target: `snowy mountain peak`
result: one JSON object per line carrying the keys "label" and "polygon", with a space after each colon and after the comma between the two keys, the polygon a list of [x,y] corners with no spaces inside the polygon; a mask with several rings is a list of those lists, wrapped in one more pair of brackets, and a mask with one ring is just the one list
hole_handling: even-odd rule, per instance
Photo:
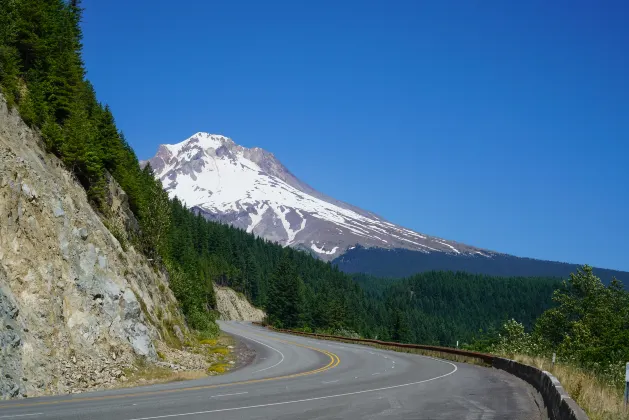
{"label": "snowy mountain peak", "polygon": [[170,195],[179,197],[188,207],[193,208],[209,219],[225,222],[286,246],[292,246],[307,250],[325,260],[331,260],[357,244],[366,247],[403,248],[427,252],[442,252],[456,254],[486,254],[486,252],[457,243],[425,235],[394,225],[371,213],[334,199],[318,192],[298,179],[270,153],[258,147],[244,148],[225,136],[200,132],[179,143],[160,146],[156,155],[148,161]]}
{"label": "snowy mountain peak", "polygon": [[211,134],[207,133],[199,132],[182,142],[172,145],[162,145],[169,152],[171,156],[181,156],[183,152],[188,156],[198,151],[213,149],[214,150],[224,147],[231,149],[235,144],[232,140],[224,136]]}

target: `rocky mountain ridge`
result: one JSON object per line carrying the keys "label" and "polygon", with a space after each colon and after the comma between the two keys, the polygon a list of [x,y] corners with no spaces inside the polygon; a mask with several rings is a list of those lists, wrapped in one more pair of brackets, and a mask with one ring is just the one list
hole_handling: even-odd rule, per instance
{"label": "rocky mountain ridge", "polygon": [[452,241],[426,235],[395,225],[372,213],[324,195],[301,181],[270,153],[260,148],[244,148],[225,136],[199,132],[180,143],[160,145],[155,156],[144,163],[149,163],[171,197],[175,195],[189,207],[194,209],[209,219],[227,223],[281,244],[306,250],[324,260],[332,260],[356,245],[389,249],[403,248],[424,253],[441,253],[487,257],[494,253]]}

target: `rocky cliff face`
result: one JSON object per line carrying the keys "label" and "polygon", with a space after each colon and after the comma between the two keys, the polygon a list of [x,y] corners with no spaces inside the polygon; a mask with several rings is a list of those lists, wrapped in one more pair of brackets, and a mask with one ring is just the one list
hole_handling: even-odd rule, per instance
{"label": "rocky cliff face", "polygon": [[220,320],[253,321],[262,322],[266,316],[265,312],[253,306],[244,296],[237,293],[232,289],[228,287],[219,286],[215,285],[214,288],[217,305],[217,309],[220,315]]}
{"label": "rocky cliff face", "polygon": [[123,378],[123,370],[139,357],[156,359],[156,340],[181,338],[186,331],[165,275],[151,266],[144,257],[126,243],[126,233],[138,225],[126,205],[126,196],[112,179],[109,185],[109,204],[107,225],[118,233],[115,238],[88,203],[85,191],[55,157],[44,152],[39,137],[23,123],[17,113],[8,110],[4,98],[0,98],[0,398],[76,392],[95,387],[108,387]]}

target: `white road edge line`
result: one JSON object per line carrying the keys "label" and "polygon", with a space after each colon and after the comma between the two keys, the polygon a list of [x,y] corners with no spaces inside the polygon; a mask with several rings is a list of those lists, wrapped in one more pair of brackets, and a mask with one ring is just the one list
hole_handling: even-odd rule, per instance
{"label": "white road edge line", "polygon": [[273,368],[277,366],[283,362],[285,358],[284,354],[280,351],[271,346],[246,336],[232,332],[228,332],[231,334],[237,335],[239,336],[255,342],[271,349],[275,351],[280,354],[281,358],[279,362],[272,366],[265,368],[252,372],[253,373],[251,374],[260,372]]}
{"label": "white road edge line", "polygon": [[347,396],[387,390],[415,385],[432,381],[446,377],[456,372],[458,368],[452,363],[440,359],[424,356],[425,357],[449,364],[455,368],[449,373],[432,378],[420,381],[404,384],[367,390],[346,393],[320,397],[289,401],[247,406],[195,412],[148,417],[129,419],[130,420],[149,420],[197,415],[214,413],[249,409],[283,405],[327,399],[343,397]]}
{"label": "white road edge line", "polygon": [[238,393],[222,394],[211,396],[211,398],[221,397],[237,395],[248,394],[248,392],[240,392]]}
{"label": "white road edge line", "polygon": [[0,419],[11,418],[25,417],[30,416],[42,415],[45,413],[34,413],[30,414],[26,414],[10,415],[0,416]]}

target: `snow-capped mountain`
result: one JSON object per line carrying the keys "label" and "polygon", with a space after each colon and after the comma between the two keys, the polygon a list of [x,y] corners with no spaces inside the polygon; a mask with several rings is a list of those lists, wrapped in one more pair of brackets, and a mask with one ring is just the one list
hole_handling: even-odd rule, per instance
{"label": "snow-capped mountain", "polygon": [[237,145],[227,137],[199,132],[183,142],[172,145],[161,145],[156,155],[148,161],[170,196],[176,196],[190,208],[200,212],[207,218],[228,223],[283,245],[306,249],[326,260],[331,260],[358,245],[368,248],[374,247],[391,249],[401,248],[429,253],[435,252],[462,255],[474,255],[489,256],[490,252],[451,241],[425,235],[393,224],[372,213],[326,196],[300,181],[270,153],[260,148],[247,148]]}

